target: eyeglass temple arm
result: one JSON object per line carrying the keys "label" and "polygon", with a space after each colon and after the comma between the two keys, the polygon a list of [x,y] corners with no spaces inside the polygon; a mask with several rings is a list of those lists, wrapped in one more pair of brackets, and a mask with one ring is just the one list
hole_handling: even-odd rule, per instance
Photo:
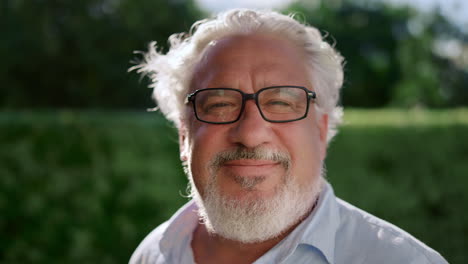
{"label": "eyeglass temple arm", "polygon": [[184,104],[188,104],[190,102],[194,101],[195,93],[190,93],[192,94],[188,94],[185,99],[184,102]]}
{"label": "eyeglass temple arm", "polygon": [[307,95],[309,99],[314,99],[315,101],[316,97],[316,93],[312,91],[307,91]]}

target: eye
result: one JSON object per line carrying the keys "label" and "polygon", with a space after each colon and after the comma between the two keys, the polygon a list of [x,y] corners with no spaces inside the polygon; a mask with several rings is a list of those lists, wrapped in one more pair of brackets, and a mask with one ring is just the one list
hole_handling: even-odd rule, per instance
{"label": "eye", "polygon": [[205,105],[205,107],[207,110],[219,108],[226,108],[232,106],[233,104],[226,102],[217,102],[213,103]]}
{"label": "eye", "polygon": [[291,103],[283,100],[272,100],[268,102],[267,101],[267,105],[278,106],[291,106]]}
{"label": "eye", "polygon": [[288,113],[296,111],[294,110],[294,102],[282,99],[272,99],[267,101],[262,104],[262,110],[271,113]]}
{"label": "eye", "polygon": [[218,100],[209,100],[203,104],[202,107],[204,113],[210,114],[214,114],[222,112],[226,112],[235,111],[238,107],[236,103],[225,100],[226,101]]}

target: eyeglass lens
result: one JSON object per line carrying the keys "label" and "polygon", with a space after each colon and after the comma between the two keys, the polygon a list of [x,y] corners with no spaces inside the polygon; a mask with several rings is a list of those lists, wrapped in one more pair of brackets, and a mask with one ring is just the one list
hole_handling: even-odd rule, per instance
{"label": "eyeglass lens", "polygon": [[[308,98],[307,93],[304,89],[293,87],[275,87],[260,90],[257,95],[257,104],[263,117],[268,120],[273,121],[282,121],[295,120],[302,117],[306,114],[308,106]],[[218,123],[231,122],[237,120],[241,114],[243,107],[243,95],[240,91],[225,89],[208,89],[197,92],[195,99],[195,108],[198,118],[203,121]]]}

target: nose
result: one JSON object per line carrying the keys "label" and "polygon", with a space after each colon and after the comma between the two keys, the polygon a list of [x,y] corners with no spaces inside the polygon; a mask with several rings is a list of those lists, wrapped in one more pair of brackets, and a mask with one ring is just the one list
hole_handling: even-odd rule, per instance
{"label": "nose", "polygon": [[271,128],[272,124],[268,121],[264,120],[254,100],[246,101],[244,110],[239,120],[231,125],[232,127],[229,132],[229,137],[232,143],[243,146],[247,148],[252,148],[267,144],[271,141],[274,134]]}

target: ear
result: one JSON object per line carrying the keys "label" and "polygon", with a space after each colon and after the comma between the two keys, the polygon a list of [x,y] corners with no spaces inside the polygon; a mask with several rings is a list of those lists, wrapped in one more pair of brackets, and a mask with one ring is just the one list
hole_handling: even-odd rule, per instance
{"label": "ear", "polygon": [[185,124],[182,120],[180,123],[180,126],[178,130],[179,140],[179,145],[180,157],[181,161],[187,161],[189,156],[189,152],[188,139],[187,129]]}
{"label": "ear", "polygon": [[324,160],[326,156],[327,152],[327,148],[328,142],[327,143],[328,129],[328,114],[322,114],[319,118],[318,122],[318,126],[320,134],[320,148],[321,156],[322,160]]}

